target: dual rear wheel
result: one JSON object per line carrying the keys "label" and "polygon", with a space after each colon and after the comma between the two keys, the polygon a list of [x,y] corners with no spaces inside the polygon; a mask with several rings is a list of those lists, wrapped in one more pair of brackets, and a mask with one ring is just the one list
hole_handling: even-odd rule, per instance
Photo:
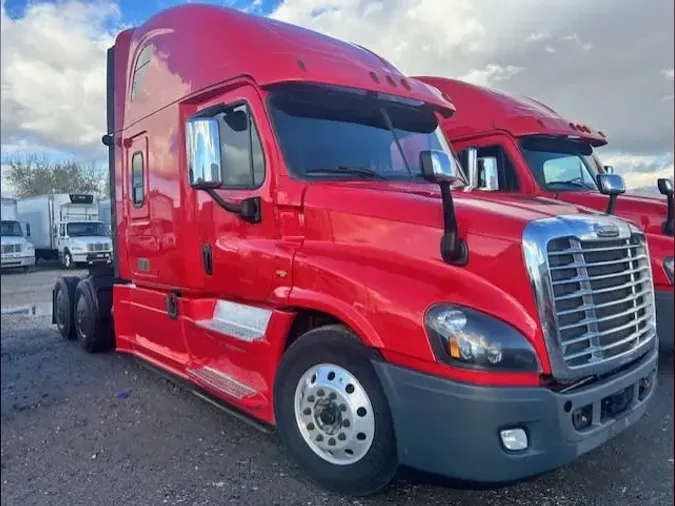
{"label": "dual rear wheel", "polygon": [[91,353],[106,351],[113,347],[114,338],[112,328],[112,321],[109,314],[109,309],[99,304],[97,288],[90,278],[80,278],[72,276],[65,276],[58,279],[53,291],[53,320],[62,336],[71,340],[77,339],[82,348]]}

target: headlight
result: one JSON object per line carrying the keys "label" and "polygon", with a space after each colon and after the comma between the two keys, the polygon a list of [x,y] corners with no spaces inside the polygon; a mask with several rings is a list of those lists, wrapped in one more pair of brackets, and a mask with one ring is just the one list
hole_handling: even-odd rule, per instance
{"label": "headlight", "polygon": [[672,285],[674,282],[674,257],[670,256],[672,257],[668,257],[664,260],[663,265],[665,271]]}
{"label": "headlight", "polygon": [[26,246],[25,250],[28,252],[32,252],[34,250],[34,246],[32,244],[28,243]]}
{"label": "headlight", "polygon": [[464,307],[446,304],[438,304],[429,309],[425,316],[425,326],[431,338],[432,346],[438,358],[454,366],[491,370],[502,370],[514,372],[537,372],[541,370],[536,354],[530,342],[513,327],[486,314]]}

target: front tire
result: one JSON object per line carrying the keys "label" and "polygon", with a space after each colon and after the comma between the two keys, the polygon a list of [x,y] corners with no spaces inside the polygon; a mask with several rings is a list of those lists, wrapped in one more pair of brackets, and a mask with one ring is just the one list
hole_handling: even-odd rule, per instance
{"label": "front tire", "polygon": [[277,375],[275,393],[275,414],[280,437],[289,451],[308,475],[325,488],[341,494],[357,496],[371,495],[384,489],[394,477],[398,466],[396,443],[389,406],[376,374],[370,364],[366,350],[349,330],[342,326],[327,326],[307,332],[292,344],[284,356]]}
{"label": "front tire", "polygon": [[71,253],[69,251],[65,251],[63,255],[63,265],[65,269],[69,270],[73,269],[75,264],[74,263]]}

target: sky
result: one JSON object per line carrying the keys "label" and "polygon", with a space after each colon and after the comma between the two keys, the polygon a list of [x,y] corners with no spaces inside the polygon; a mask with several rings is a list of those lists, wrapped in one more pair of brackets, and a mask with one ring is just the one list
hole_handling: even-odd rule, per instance
{"label": "sky", "polygon": [[[609,144],[598,152],[602,160],[623,175],[629,188],[654,185],[658,176],[673,176],[673,0],[215,0],[203,2],[229,6],[290,22],[365,46],[379,53],[408,75],[436,75],[454,77],[543,100],[568,119],[583,122],[608,134]],[[105,130],[105,52],[121,29],[139,24],[159,10],[191,0],[2,0],[0,53],[1,103],[0,149],[3,158],[38,151],[57,159],[72,158],[88,162],[106,159],[100,139]]]}

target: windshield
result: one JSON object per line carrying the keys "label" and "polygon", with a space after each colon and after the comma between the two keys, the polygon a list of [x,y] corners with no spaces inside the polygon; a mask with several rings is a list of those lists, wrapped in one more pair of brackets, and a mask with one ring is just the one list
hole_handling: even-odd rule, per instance
{"label": "windshield", "polygon": [[103,223],[99,222],[72,222],[67,224],[67,235],[70,237],[101,236],[107,236]]}
{"label": "windshield", "polygon": [[23,237],[23,231],[21,226],[19,222],[15,221],[1,221],[1,237]]}
{"label": "windshield", "polygon": [[[283,154],[292,174],[304,178],[370,179],[408,181],[423,181],[419,165],[419,152],[426,149],[442,150],[454,156],[443,135],[434,111],[424,104],[391,97],[387,98],[355,90],[340,90],[328,87],[295,85],[281,87],[272,92],[269,102],[270,112]],[[456,185],[462,185],[467,180],[461,172]]]}
{"label": "windshield", "polygon": [[595,177],[597,170],[596,162],[593,157],[592,147],[588,143],[578,140],[561,137],[528,136],[522,139],[520,143],[522,152],[534,176],[542,187],[551,191],[585,191],[598,189]]}

